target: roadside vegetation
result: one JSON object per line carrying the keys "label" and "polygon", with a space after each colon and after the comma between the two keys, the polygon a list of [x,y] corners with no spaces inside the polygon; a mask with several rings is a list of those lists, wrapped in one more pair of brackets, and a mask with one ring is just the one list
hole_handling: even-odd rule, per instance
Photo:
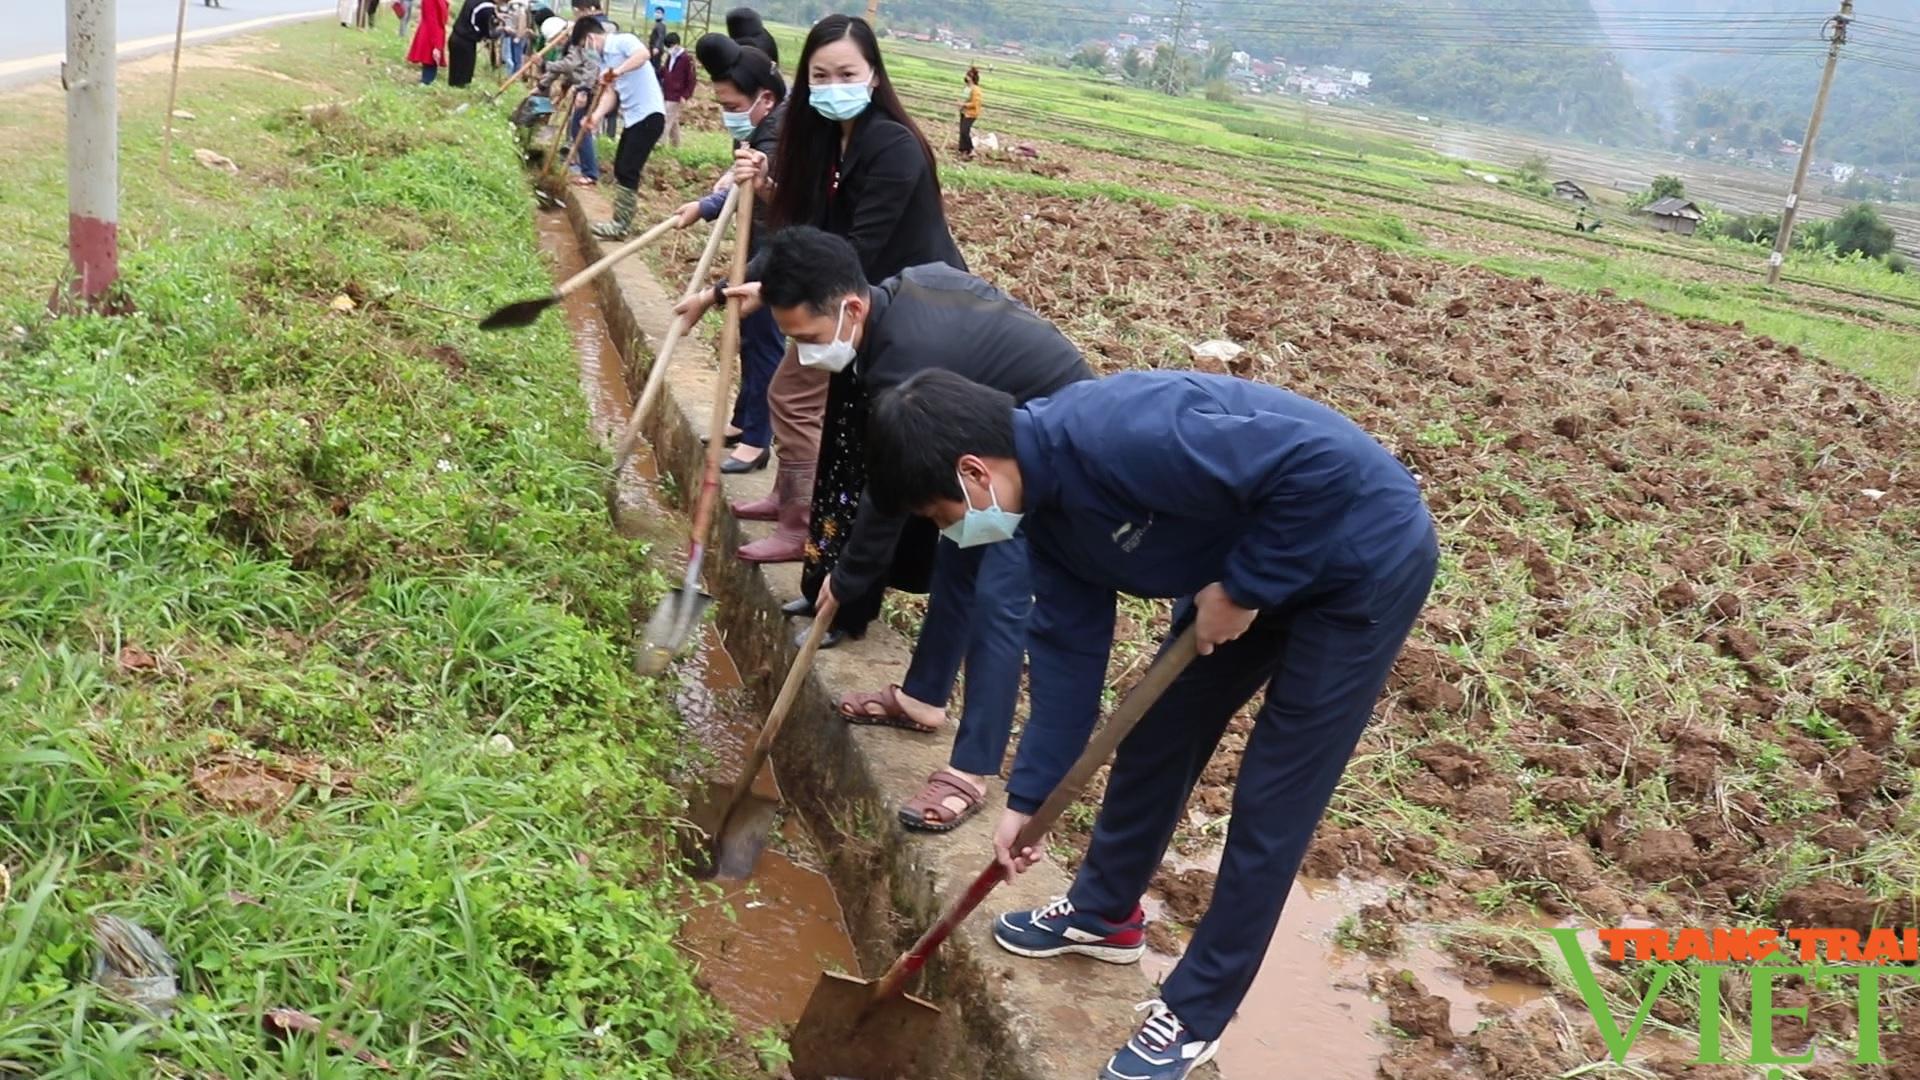
{"label": "roadside vegetation", "polygon": [[[202,51],[185,72],[177,160],[163,179],[156,158],[163,78],[125,77],[123,271],[131,316],[49,320],[42,307],[60,249],[47,241],[64,208],[60,138],[40,93],[0,101],[13,170],[2,219],[18,254],[0,354],[0,891],[0,1075],[99,1079],[165,1076],[720,1077],[747,1058],[673,943],[688,886],[666,841],[680,801],[665,779],[680,751],[669,702],[629,671],[629,613],[660,585],[639,546],[608,527],[603,450],[592,442],[569,339],[554,320],[525,335],[482,336],[466,314],[549,287],[511,140],[492,111],[453,112],[457,96],[411,85],[390,41],[313,24]],[[154,935],[178,963],[176,1013],[163,1023],[95,986],[95,918],[124,918]],[[238,175],[194,162],[197,146],[231,157]]]}

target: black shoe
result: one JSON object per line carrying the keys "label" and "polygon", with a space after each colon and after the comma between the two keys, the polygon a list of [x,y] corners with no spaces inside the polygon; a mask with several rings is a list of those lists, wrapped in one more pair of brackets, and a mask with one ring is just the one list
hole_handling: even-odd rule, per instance
{"label": "black shoe", "polygon": [[[726,435],[723,440],[723,447],[731,449],[739,445],[742,440],[744,433]],[[702,446],[706,446],[710,443],[710,439],[706,436],[702,436],[701,441]]]}
{"label": "black shoe", "polygon": [[812,617],[816,612],[816,608],[813,602],[802,596],[783,605],[781,609],[782,615],[789,618],[800,617]]}
{"label": "black shoe", "polygon": [[754,459],[744,460],[730,457],[722,463],[720,470],[723,474],[732,475],[743,474],[763,470],[769,465],[771,453],[770,447],[762,450]]}

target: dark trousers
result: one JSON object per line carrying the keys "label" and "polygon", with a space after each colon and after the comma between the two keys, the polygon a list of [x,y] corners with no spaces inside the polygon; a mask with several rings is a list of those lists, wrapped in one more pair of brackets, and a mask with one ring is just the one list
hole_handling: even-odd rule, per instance
{"label": "dark trousers", "polygon": [[[580,148],[576,157],[576,164],[581,176],[598,181],[600,173],[597,157],[597,147],[593,133],[589,132],[585,141],[580,143]],[[568,135],[571,143],[581,140],[583,125],[587,119],[586,110],[590,100],[590,94],[582,90],[574,92],[574,98],[580,107],[572,112],[569,122]]]}
{"label": "dark trousers", "polygon": [[[1164,1002],[1199,1038],[1217,1039],[1245,997],[1265,956],[1298,867],[1432,583],[1439,552],[1431,534],[1419,552],[1368,581],[1307,605],[1262,611],[1245,635],[1192,662],[1119,748],[1089,850],[1069,895],[1076,908],[1118,921],[1130,915],[1159,865],[1193,788],[1232,716],[1264,683],[1268,691],[1245,748],[1233,795],[1232,816],[1213,896],[1184,956],[1161,988]],[[1190,616],[1191,603],[1183,602],[1175,624]]]}
{"label": "dark trousers", "polygon": [[420,81],[422,85],[428,85],[434,82],[438,70],[437,65],[431,64],[424,64],[421,68],[421,76]]}
{"label": "dark trousers", "polygon": [[625,128],[620,137],[616,152],[614,167],[616,181],[620,186],[637,191],[643,170],[664,129],[665,119],[663,114],[653,113],[635,125]]}
{"label": "dark trousers", "polygon": [[764,448],[771,445],[772,435],[768,387],[784,355],[785,339],[769,307],[762,307],[742,320],[740,346],[741,380],[730,423],[741,432],[741,442],[745,445]]}
{"label": "dark trousers", "polygon": [[960,122],[958,150],[964,154],[970,154],[974,151],[974,147],[971,132],[977,118],[962,116]]}
{"label": "dark trousers", "polygon": [[958,770],[982,776],[997,776],[1003,764],[1024,661],[1026,622],[1033,605],[1027,545],[1021,537],[1003,542],[963,549],[943,538],[939,541],[934,562],[928,610],[901,690],[919,701],[945,706],[964,660],[967,692],[949,763]]}
{"label": "dark trousers", "polygon": [[448,84],[453,87],[464,87],[470,84],[474,72],[477,52],[477,43],[454,36],[449,38],[447,50],[448,56]]}

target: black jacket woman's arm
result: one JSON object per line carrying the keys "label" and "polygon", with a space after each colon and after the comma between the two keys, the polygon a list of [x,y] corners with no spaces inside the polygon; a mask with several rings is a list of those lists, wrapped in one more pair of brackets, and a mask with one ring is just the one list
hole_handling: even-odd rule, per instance
{"label": "black jacket woman's arm", "polygon": [[920,145],[906,128],[890,123],[870,128],[867,134],[873,141],[859,162],[858,203],[853,207],[846,237],[860,255],[863,266],[872,267],[896,241],[899,230],[918,225],[901,221],[929,167]]}

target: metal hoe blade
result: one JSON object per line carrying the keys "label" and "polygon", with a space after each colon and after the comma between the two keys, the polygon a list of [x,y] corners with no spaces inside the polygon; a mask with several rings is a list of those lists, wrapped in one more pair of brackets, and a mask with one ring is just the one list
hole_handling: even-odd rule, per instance
{"label": "metal hoe blade", "polygon": [[751,877],[777,823],[780,805],[777,801],[750,793],[729,807],[733,789],[732,782],[712,782],[703,786],[700,794],[691,800],[690,817],[711,838],[705,849],[711,854],[694,868],[695,876],[703,879],[742,880]]}
{"label": "metal hoe blade", "polygon": [[694,587],[684,587],[665,596],[647,622],[635,658],[635,673],[648,677],[663,674],[687,644],[714,600],[712,596]]}
{"label": "metal hoe blade", "polygon": [[501,307],[481,320],[478,325],[481,330],[494,330],[523,327],[532,324],[542,313],[561,302],[561,297],[556,294],[543,297],[513,302]]}
{"label": "metal hoe blade", "polygon": [[902,1080],[910,1076],[919,1050],[932,1041],[941,1013],[935,1005],[909,995],[896,995],[879,1002],[872,1001],[872,982],[832,972],[822,974],[790,1039],[794,1080]]}

